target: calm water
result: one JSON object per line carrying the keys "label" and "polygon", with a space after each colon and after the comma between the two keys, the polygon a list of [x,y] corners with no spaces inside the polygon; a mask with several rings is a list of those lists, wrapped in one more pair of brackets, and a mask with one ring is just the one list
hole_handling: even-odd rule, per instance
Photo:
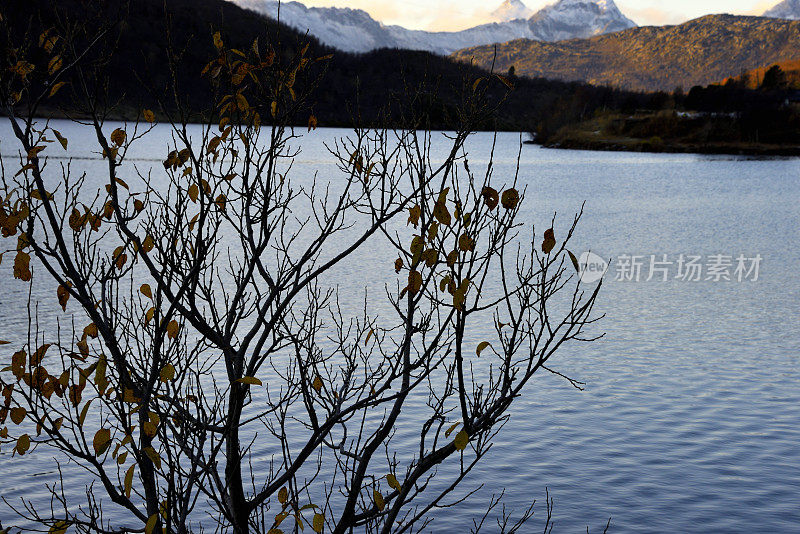
{"label": "calm water", "polygon": [[[595,344],[571,347],[560,355],[555,368],[587,383],[583,393],[553,376],[540,376],[517,405],[492,454],[468,482],[488,484],[471,502],[436,518],[432,528],[446,533],[470,526],[472,516],[486,504],[493,488],[505,487],[509,506],[520,508],[536,497],[541,518],[546,486],[554,500],[557,532],[601,531],[610,516],[614,532],[800,532],[800,233],[800,160],[752,160],[739,158],[557,151],[524,146],[520,178],[528,190],[524,218],[542,228],[557,210],[561,229],[585,200],[587,208],[572,250],[591,250],[612,261],[597,309],[608,314],[601,327],[607,338]],[[669,266],[669,281],[647,280],[651,254],[676,262],[681,254],[701,256],[724,255],[736,257],[762,257],[758,281],[687,281],[676,279],[677,265]],[[24,461],[12,461],[7,450],[0,452],[3,494],[9,497],[36,496],[53,475],[45,448]],[[0,339],[18,339],[23,324],[27,286],[9,278],[10,260],[0,266],[0,304],[9,317],[0,323]],[[381,288],[391,275],[383,249],[379,246],[364,249],[370,272],[342,269],[333,276],[343,289]],[[305,140],[296,168],[300,176],[335,176],[335,170],[322,144],[348,132],[320,129]],[[495,161],[497,181],[513,172],[519,136],[503,134]],[[616,281],[618,259],[624,255],[642,256],[641,281]],[[167,138],[154,136],[137,150],[138,166],[156,165]],[[491,137],[480,133],[470,142],[473,168],[485,163]],[[89,141],[70,125],[55,126],[70,137],[70,153],[85,156]],[[15,152],[6,123],[0,127],[0,150],[5,156]],[[0,522],[12,525],[9,510],[0,506]],[[100,162],[81,160],[74,165],[90,170]],[[52,307],[41,307],[44,317]]]}

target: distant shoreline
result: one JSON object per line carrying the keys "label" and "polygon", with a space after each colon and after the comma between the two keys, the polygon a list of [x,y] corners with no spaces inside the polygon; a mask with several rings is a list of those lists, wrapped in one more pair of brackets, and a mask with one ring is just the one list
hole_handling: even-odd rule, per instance
{"label": "distant shoreline", "polygon": [[794,146],[729,143],[694,144],[672,143],[655,143],[639,140],[600,140],[571,139],[567,138],[551,143],[540,143],[533,141],[525,141],[525,144],[538,145],[544,148],[575,150],[651,153],[667,153],[713,155],[728,155],[800,158],[800,145]]}

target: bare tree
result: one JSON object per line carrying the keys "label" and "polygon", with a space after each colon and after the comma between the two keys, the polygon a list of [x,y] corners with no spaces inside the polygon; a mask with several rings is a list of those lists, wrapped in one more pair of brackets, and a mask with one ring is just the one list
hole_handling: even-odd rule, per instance
{"label": "bare tree", "polygon": [[[177,100],[154,113],[143,109],[138,121],[110,125],[95,68],[83,63],[86,51],[105,42],[102,28],[81,49],[66,29],[44,32],[33,46],[39,59],[22,46],[4,59],[0,96],[20,150],[19,160],[3,159],[0,226],[19,281],[52,280],[63,311],[57,331],[44,327],[32,310],[30,334],[0,375],[2,441],[19,458],[41,448],[87,472],[92,482],[81,496],[63,477],[52,486],[49,507],[29,501],[7,502],[24,518],[54,532],[187,532],[210,528],[233,533],[312,530],[316,532],[421,532],[434,512],[473,495],[459,489],[507,421],[510,407],[538,371],[555,372],[548,362],[568,342],[585,340],[599,286],[585,290],[573,273],[578,264],[567,248],[579,218],[575,217],[559,241],[553,229],[531,236],[519,216],[525,195],[515,176],[493,177],[493,164],[471,169],[465,144],[474,127],[493,112],[485,93],[490,84],[510,84],[504,77],[488,76],[465,84],[461,124],[443,157],[432,148],[432,132],[409,129],[357,129],[328,148],[341,176],[298,180],[292,166],[300,136],[291,124],[308,105],[311,65],[328,59],[309,56],[306,47],[289,59],[257,41],[246,51],[228,49],[219,33],[212,36],[218,54],[202,71],[214,88],[215,104],[194,127]],[[47,157],[70,142],[38,113],[59,90],[67,74],[104,164],[104,187],[93,189],[87,176]],[[369,300],[357,316],[343,312],[332,273],[339,268],[364,269],[368,247],[377,242],[390,245],[396,255],[376,260],[396,278],[384,287],[388,313],[377,314]],[[128,159],[131,149],[156,128],[172,130],[172,144],[159,168],[143,168]],[[529,508],[517,523],[504,511],[497,525],[504,532],[517,532],[533,512]],[[415,447],[397,445],[397,430],[413,431]],[[477,532],[500,501],[499,495],[475,526]]]}

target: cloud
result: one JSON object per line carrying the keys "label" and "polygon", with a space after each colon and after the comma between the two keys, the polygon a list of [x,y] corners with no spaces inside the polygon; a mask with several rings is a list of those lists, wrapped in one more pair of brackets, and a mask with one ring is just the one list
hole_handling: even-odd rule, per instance
{"label": "cloud", "polygon": [[[420,29],[432,31],[457,31],[489,22],[489,14],[496,6],[489,10],[487,2],[462,2],[454,0],[407,0],[400,2],[384,0],[383,1],[369,0],[299,0],[308,6],[321,7],[346,7],[365,10],[375,19],[387,25],[398,24],[410,29]],[[501,0],[497,0],[498,6]]]}
{"label": "cloud", "polygon": [[397,2],[379,2],[367,0],[343,0],[337,1],[333,0],[299,0],[305,5],[309,7],[333,7],[359,9],[366,11],[375,19],[385,23],[392,24],[394,20],[401,20],[405,18],[406,13],[404,9],[400,8]]}
{"label": "cloud", "polygon": [[742,12],[743,14],[761,16],[766,11],[777,5],[778,1],[776,0],[760,0],[749,10]]}
{"label": "cloud", "polygon": [[673,12],[653,7],[633,7],[626,3],[619,2],[618,6],[623,13],[640,25],[644,26],[653,25],[657,26],[664,25],[678,24],[687,20],[687,16],[684,14]]}

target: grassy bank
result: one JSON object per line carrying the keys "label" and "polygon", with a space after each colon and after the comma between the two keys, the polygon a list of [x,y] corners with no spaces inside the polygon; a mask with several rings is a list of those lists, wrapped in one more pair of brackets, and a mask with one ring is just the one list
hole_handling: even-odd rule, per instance
{"label": "grassy bank", "polygon": [[610,113],[599,114],[592,119],[564,127],[541,143],[552,148],[642,152],[722,154],[766,156],[800,156],[800,130],[796,129],[797,110],[786,108],[782,117],[769,120],[770,127],[759,131],[761,125],[745,115],[734,113],[708,113],[665,111],[659,112],[643,112],[630,114]]}

